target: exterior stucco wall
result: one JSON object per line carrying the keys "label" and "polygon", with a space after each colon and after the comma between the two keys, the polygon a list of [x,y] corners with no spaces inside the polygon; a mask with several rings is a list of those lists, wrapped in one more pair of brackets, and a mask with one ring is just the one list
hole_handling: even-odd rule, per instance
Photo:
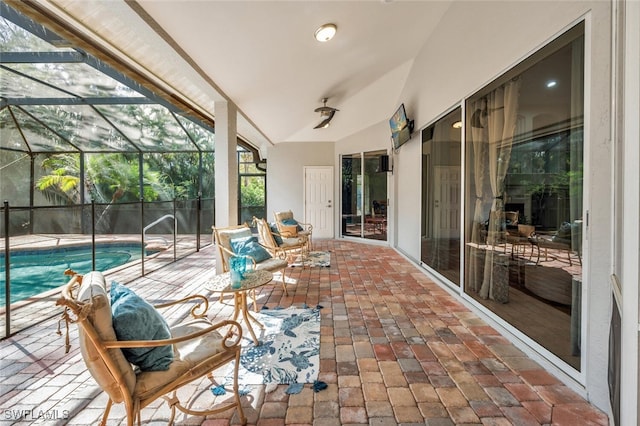
{"label": "exterior stucco wall", "polygon": [[274,211],[292,210],[294,217],[304,218],[304,166],[334,166],[334,142],[319,142],[317,143],[282,143],[268,149],[267,154],[267,220],[272,221]]}

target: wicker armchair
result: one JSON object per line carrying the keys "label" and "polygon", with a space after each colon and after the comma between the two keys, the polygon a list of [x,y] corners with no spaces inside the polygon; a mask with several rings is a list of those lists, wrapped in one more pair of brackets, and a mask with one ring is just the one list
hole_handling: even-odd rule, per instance
{"label": "wicker armchair", "polygon": [[[72,278],[64,288],[57,304],[65,307],[63,317],[67,325],[67,352],[69,348],[69,322],[77,323],[80,347],[85,364],[98,385],[107,393],[109,398],[100,424],[105,425],[113,403],[125,403],[127,425],[133,425],[135,418],[140,425],[140,410],[162,397],[172,409],[169,424],[173,423],[176,409],[191,415],[204,416],[235,408],[240,422],[246,425],[246,418],[243,412],[238,391],[238,368],[240,356],[242,329],[236,321],[224,321],[213,323],[206,319],[207,299],[199,294],[178,301],[155,306],[161,308],[196,299],[200,304],[190,310],[192,319],[170,328],[170,338],[159,340],[118,340],[112,321],[112,307],[103,275],[95,271],[82,276],[72,271],[66,271]],[[212,371],[235,360],[233,379],[233,399],[208,410],[194,410],[189,403],[181,404],[176,392],[184,385],[207,376],[213,381]],[[124,354],[123,350],[139,348],[168,348],[174,354],[167,370],[149,371],[135,370]]]}
{"label": "wicker armchair", "polygon": [[271,254],[273,257],[277,257],[283,259],[288,259],[292,253],[297,253],[304,257],[307,254],[306,251],[308,247],[308,240],[306,236],[301,235],[297,237],[290,238],[284,237],[278,232],[274,232],[266,219],[253,217],[253,222],[257,228],[259,241]]}
{"label": "wicker armchair", "polygon": [[[230,257],[236,255],[232,247],[232,240],[247,238],[252,236],[250,228],[246,224],[222,228],[212,227],[214,234],[214,239],[218,248],[222,263],[223,273],[230,271],[229,262]],[[262,269],[272,272],[281,271],[282,277],[282,284],[285,295],[288,295],[286,284],[286,279],[285,272],[289,262],[285,259],[274,257],[257,262],[253,257],[249,256],[252,261],[252,268],[257,270]],[[254,297],[254,308],[257,308]]]}
{"label": "wicker armchair", "polygon": [[306,250],[311,251],[313,224],[301,222],[295,219],[292,210],[275,212],[274,213],[275,222],[280,234],[284,237],[293,238],[293,237],[306,238],[307,242]]}

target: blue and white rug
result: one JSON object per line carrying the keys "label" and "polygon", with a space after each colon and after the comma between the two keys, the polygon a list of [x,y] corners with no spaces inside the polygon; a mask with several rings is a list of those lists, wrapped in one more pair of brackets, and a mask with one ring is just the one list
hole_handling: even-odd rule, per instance
{"label": "blue and white rug", "polygon": [[[243,336],[239,382],[241,389],[247,385],[272,384],[295,384],[314,383],[317,379],[320,366],[319,354],[320,350],[320,309],[316,307],[301,309],[294,308],[278,309],[264,309],[258,313],[251,313],[266,327],[262,330],[253,324],[254,331],[259,335],[260,346],[255,346],[248,332]],[[227,385],[231,383],[229,371],[214,374],[218,383]]]}
{"label": "blue and white rug", "polygon": [[290,266],[295,267],[305,266],[314,267],[330,267],[330,252],[326,251],[312,251],[303,259],[299,254],[295,260]]}

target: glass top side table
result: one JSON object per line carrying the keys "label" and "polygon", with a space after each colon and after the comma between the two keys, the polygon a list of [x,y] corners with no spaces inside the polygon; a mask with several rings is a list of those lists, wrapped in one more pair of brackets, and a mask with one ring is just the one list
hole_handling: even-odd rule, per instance
{"label": "glass top side table", "polygon": [[273,273],[265,270],[251,270],[244,273],[244,278],[242,279],[238,288],[233,288],[231,284],[231,276],[230,272],[216,275],[209,280],[205,286],[205,288],[213,292],[220,293],[233,293],[234,297],[234,310],[233,318],[234,322],[241,314],[256,346],[260,344],[252,327],[251,320],[255,323],[262,329],[265,327],[254,317],[249,312],[247,305],[247,292],[260,287],[270,282],[273,278]]}

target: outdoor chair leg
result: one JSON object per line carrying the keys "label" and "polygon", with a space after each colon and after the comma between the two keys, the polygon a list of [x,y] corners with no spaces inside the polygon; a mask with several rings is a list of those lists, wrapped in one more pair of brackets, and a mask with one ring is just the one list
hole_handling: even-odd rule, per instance
{"label": "outdoor chair leg", "polygon": [[282,269],[282,281],[283,289],[286,297],[287,295],[288,297],[288,293],[286,285],[286,280],[285,269]]}
{"label": "outdoor chair leg", "polygon": [[103,414],[100,425],[103,426],[107,425],[106,424],[107,419],[110,412],[111,407],[112,407],[113,402],[110,397],[109,399],[106,406],[104,411]]}

